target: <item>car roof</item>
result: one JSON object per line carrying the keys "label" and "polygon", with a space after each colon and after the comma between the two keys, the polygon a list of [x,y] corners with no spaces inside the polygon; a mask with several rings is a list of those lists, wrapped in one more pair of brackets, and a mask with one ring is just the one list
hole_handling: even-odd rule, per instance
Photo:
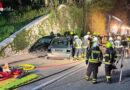
{"label": "car roof", "polygon": [[70,40],[66,37],[55,37],[54,40],[56,39],[57,40],[66,40],[64,39]]}

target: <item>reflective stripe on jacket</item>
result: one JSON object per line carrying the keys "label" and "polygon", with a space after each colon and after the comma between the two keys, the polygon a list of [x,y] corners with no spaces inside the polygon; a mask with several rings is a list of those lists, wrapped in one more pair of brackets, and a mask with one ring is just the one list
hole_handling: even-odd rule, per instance
{"label": "reflective stripe on jacket", "polygon": [[73,43],[75,48],[81,48],[82,43],[81,39],[76,39]]}
{"label": "reflective stripe on jacket", "polygon": [[105,63],[106,65],[110,65],[114,62],[116,61],[116,51],[111,47],[112,48],[108,48],[105,53]]}
{"label": "reflective stripe on jacket", "polygon": [[88,59],[90,63],[98,63],[102,61],[103,57],[101,50],[98,48],[93,48],[89,50],[87,55],[87,59]]}

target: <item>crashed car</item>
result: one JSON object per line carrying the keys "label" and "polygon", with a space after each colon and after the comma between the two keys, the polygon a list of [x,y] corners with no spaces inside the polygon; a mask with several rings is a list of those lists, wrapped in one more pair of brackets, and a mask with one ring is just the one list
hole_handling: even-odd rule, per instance
{"label": "crashed car", "polygon": [[72,44],[71,46],[69,38],[63,37],[55,37],[52,41],[49,47],[48,46],[48,50],[47,57],[50,58],[67,58],[71,59],[72,57]]}
{"label": "crashed car", "polygon": [[43,37],[38,40],[37,41],[30,49],[29,51],[31,52],[32,51],[39,50],[43,50],[41,49],[46,50],[47,50],[49,45],[50,45],[50,44],[54,37],[50,36],[47,36]]}

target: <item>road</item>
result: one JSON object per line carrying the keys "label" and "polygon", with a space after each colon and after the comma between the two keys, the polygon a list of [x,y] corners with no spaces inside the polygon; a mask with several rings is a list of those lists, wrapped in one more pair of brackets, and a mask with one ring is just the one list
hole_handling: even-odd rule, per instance
{"label": "road", "polygon": [[[119,78],[119,72],[118,72],[119,70],[117,72],[117,74],[111,76],[113,77],[112,79],[112,83],[110,84],[105,83],[105,76],[104,69],[104,65],[103,65],[99,68],[98,79],[98,83],[95,85],[92,84],[91,81],[86,81],[84,78],[86,71],[86,66],[83,62],[82,65],[83,66],[81,70],[73,74],[69,75],[63,79],[60,80],[50,85],[40,89],[38,90],[129,90],[130,88],[130,69],[129,71],[130,67],[130,62],[128,58],[126,61],[125,59],[124,66],[125,64],[123,71],[123,79],[120,85],[118,82]],[[117,67],[119,68],[119,66]]]}
{"label": "road", "polygon": [[[91,81],[86,81],[84,78],[84,77],[86,73],[87,66],[85,65],[85,61],[81,61],[74,63],[69,63],[73,61],[65,60],[46,60],[43,58],[37,58],[26,61],[10,64],[15,66],[16,65],[28,63],[26,64],[33,64],[37,66],[49,66],[51,67],[46,67],[38,68],[32,71],[34,73],[42,75],[43,78],[33,83],[25,85],[17,89],[20,90],[81,90],[98,90],[96,89],[103,90],[129,90],[130,88],[130,68],[130,59],[125,59],[124,62],[123,75],[123,79],[121,83],[120,85],[119,83],[119,73],[120,69],[119,68],[120,63],[119,61],[118,66],[117,73],[113,75],[112,76],[112,83],[110,84],[106,84],[105,82],[105,78],[104,65],[103,63],[99,69],[98,78],[98,83],[94,85],[93,85]],[[52,66],[54,65],[61,65],[59,66]],[[67,63],[66,65],[62,64],[64,63]],[[63,63],[61,63],[62,61]]]}

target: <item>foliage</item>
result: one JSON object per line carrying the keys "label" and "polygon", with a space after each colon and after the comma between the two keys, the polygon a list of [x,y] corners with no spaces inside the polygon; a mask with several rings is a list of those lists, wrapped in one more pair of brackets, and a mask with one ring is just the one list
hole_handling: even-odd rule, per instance
{"label": "foliage", "polygon": [[83,30],[80,28],[76,28],[78,29],[74,32],[76,32],[78,36],[81,36],[81,34]]}
{"label": "foliage", "polygon": [[1,41],[6,38],[10,36],[12,33],[13,35],[14,30],[14,26],[10,25],[6,25],[2,27],[0,27],[0,41]]}
{"label": "foliage", "polygon": [[29,46],[29,40],[28,42],[29,38],[27,38],[27,37],[29,33],[28,31],[24,30],[24,31],[16,35],[16,38],[14,40],[14,46],[16,51],[18,51],[23,50]]}
{"label": "foliage", "polygon": [[22,27],[36,18],[43,15],[48,13],[50,10],[50,8],[40,8],[39,10],[35,9],[31,9],[33,8],[30,6],[26,6],[28,7],[22,7],[15,11],[11,12],[5,12],[0,15],[0,41],[4,40],[5,39],[18,30]]}
{"label": "foliage", "polygon": [[92,8],[94,10],[99,10],[110,11],[113,7],[114,9],[115,3],[118,1],[116,0],[93,0],[89,7],[90,8]]}
{"label": "foliage", "polygon": [[[73,23],[76,23],[78,27],[77,30],[81,30],[82,32],[83,24],[83,8],[77,8],[76,6],[72,6],[74,7],[71,7],[70,12],[72,13]],[[79,32],[78,31],[78,33],[79,33]],[[81,32],[80,33],[81,35]]]}

